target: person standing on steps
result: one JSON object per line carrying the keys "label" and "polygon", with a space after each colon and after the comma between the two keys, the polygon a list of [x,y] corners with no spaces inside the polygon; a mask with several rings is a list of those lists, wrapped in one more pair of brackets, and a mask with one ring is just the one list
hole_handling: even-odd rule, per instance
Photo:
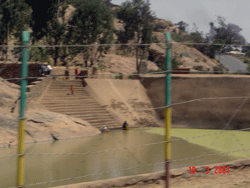
{"label": "person standing on steps", "polygon": [[78,68],[76,68],[75,71],[75,79],[77,79],[78,72]]}
{"label": "person standing on steps", "polygon": [[73,96],[75,88],[73,87],[75,86],[71,85],[71,93]]}

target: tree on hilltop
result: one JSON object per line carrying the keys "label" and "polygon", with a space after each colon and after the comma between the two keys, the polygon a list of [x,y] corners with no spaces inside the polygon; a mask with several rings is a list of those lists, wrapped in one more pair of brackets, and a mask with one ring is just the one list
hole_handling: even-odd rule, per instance
{"label": "tree on hilltop", "polygon": [[106,6],[111,6],[112,5],[111,1],[113,0],[103,0]]}
{"label": "tree on hilltop", "polygon": [[181,21],[175,24],[180,30],[180,31],[185,32],[186,32],[186,28],[190,25],[186,23],[187,22]]}
{"label": "tree on hilltop", "polygon": [[[22,31],[26,30],[28,25],[31,19],[31,11],[29,10],[29,6],[26,4],[24,0],[9,0],[11,1],[5,0],[1,0],[0,9],[0,45],[6,45],[9,37],[10,35],[14,35],[20,42],[22,39]],[[3,55],[7,53],[7,48],[3,49],[4,48],[1,48],[2,52],[2,56]]]}
{"label": "tree on hilltop", "polygon": [[[189,39],[194,43],[202,43],[204,42],[203,33],[199,31],[199,28],[195,25],[197,24],[193,23],[194,28],[193,28],[191,33],[189,35]],[[194,44],[193,47],[200,51],[200,52],[205,53],[205,46],[203,45]]]}
{"label": "tree on hilltop", "polygon": [[[128,1],[124,2],[121,7],[120,6],[117,10],[117,18],[123,21],[124,27],[124,31],[117,31],[118,39],[120,42],[124,43],[128,43],[129,40],[135,40],[136,45],[137,44],[147,44],[151,42],[152,38],[153,25],[152,23],[155,18],[155,17],[154,13],[150,10],[150,5],[146,3],[142,0],[133,0],[132,2]],[[136,46],[136,69],[139,74],[140,69],[139,58],[139,50],[141,50],[141,59],[144,53],[145,47],[146,46]]]}
{"label": "tree on hilltop", "polygon": [[63,49],[59,47],[55,47],[55,45],[60,45],[63,43],[67,29],[65,18],[66,9],[68,6],[66,1],[60,0],[61,1],[55,0],[49,0],[39,1],[25,0],[31,6],[33,11],[32,14],[32,21],[30,25],[33,32],[31,33],[32,45],[38,42],[42,39],[47,44],[52,47],[44,49],[39,48],[35,50],[37,53],[44,54],[49,54],[53,59],[55,67],[56,66],[59,58],[63,58],[62,53]]}
{"label": "tree on hilltop", "polygon": [[[78,45],[101,44],[110,44],[113,39],[113,19],[111,7],[105,6],[103,0],[86,0],[82,2],[75,5],[77,8],[74,12],[69,22],[68,32],[66,38],[65,43],[70,44]],[[70,54],[72,59],[81,52],[86,66],[87,66],[89,60],[91,66],[96,62],[98,58],[103,52],[109,48],[108,46],[100,46],[98,47],[72,47],[68,48]]]}
{"label": "tree on hilltop", "polygon": [[[228,24],[224,23],[226,22],[226,19],[224,17],[218,16],[217,17],[216,23],[217,22],[219,26],[216,27],[214,23],[212,21],[210,24],[210,30],[206,38],[207,42],[216,44],[227,44],[244,45],[246,42],[245,38],[240,33],[242,30],[238,25],[230,23]],[[216,50],[220,50],[224,47],[222,45],[220,46],[214,46],[214,51]]]}

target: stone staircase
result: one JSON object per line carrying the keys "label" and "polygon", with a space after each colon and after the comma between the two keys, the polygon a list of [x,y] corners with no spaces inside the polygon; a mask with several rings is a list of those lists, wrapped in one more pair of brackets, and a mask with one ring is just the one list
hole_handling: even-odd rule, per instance
{"label": "stone staircase", "polygon": [[[71,116],[76,116],[80,115],[83,116],[90,115],[89,117],[77,117],[89,122],[93,126],[99,128],[104,125],[110,128],[117,127],[119,126],[117,122],[114,119],[112,115],[98,116],[91,116],[91,115],[102,114],[106,114],[110,113],[102,106],[98,103],[87,93],[80,80],[52,80],[50,85],[46,92],[43,95],[41,99],[41,103],[47,107],[47,109],[53,112],[59,113]],[[71,84],[75,87],[74,95],[71,95]]]}

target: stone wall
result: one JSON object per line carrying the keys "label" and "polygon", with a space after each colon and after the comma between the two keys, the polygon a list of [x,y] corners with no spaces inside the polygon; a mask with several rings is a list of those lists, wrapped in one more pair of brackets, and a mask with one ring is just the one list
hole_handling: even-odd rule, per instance
{"label": "stone wall", "polygon": [[[224,75],[173,75],[172,80],[172,104],[203,98],[222,97],[236,97],[249,96],[250,92],[250,76]],[[209,128],[222,129],[243,102],[245,98],[237,98],[233,99],[225,99],[203,100],[172,106],[172,119],[173,125],[178,124],[193,128]],[[144,77],[142,84],[143,84],[146,89],[151,102],[154,107],[160,107],[165,106],[165,76],[151,77]],[[250,100],[247,100],[234,117],[228,128],[229,129],[233,129],[248,128],[250,124],[249,108],[250,104]],[[164,108],[156,110],[158,117],[163,120],[164,118]]]}

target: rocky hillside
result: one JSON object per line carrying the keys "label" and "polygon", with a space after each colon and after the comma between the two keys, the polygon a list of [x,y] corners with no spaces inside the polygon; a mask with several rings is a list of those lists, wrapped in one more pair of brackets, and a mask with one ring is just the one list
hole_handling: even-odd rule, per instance
{"label": "rocky hillside", "polygon": [[[214,66],[218,66],[220,63],[215,60],[208,57],[204,55],[199,51],[196,49],[192,47],[188,47],[187,45],[177,44],[173,44],[172,47],[172,57],[177,59],[175,60],[177,60],[179,64],[179,68],[189,68],[193,71],[205,70],[207,71],[208,70],[212,71]],[[154,24],[153,35],[157,37],[157,40],[161,42],[162,43],[165,41],[165,33],[168,32],[175,32],[182,35],[187,35],[187,33],[181,32],[171,21],[160,19],[156,19]],[[157,54],[154,58],[154,60],[158,56],[164,58],[165,53],[165,46],[164,44],[153,44],[150,46],[150,50],[151,50]],[[115,29],[119,29],[117,30],[123,29],[123,25],[119,20],[115,18],[114,23]],[[173,42],[175,42],[174,39]]]}

